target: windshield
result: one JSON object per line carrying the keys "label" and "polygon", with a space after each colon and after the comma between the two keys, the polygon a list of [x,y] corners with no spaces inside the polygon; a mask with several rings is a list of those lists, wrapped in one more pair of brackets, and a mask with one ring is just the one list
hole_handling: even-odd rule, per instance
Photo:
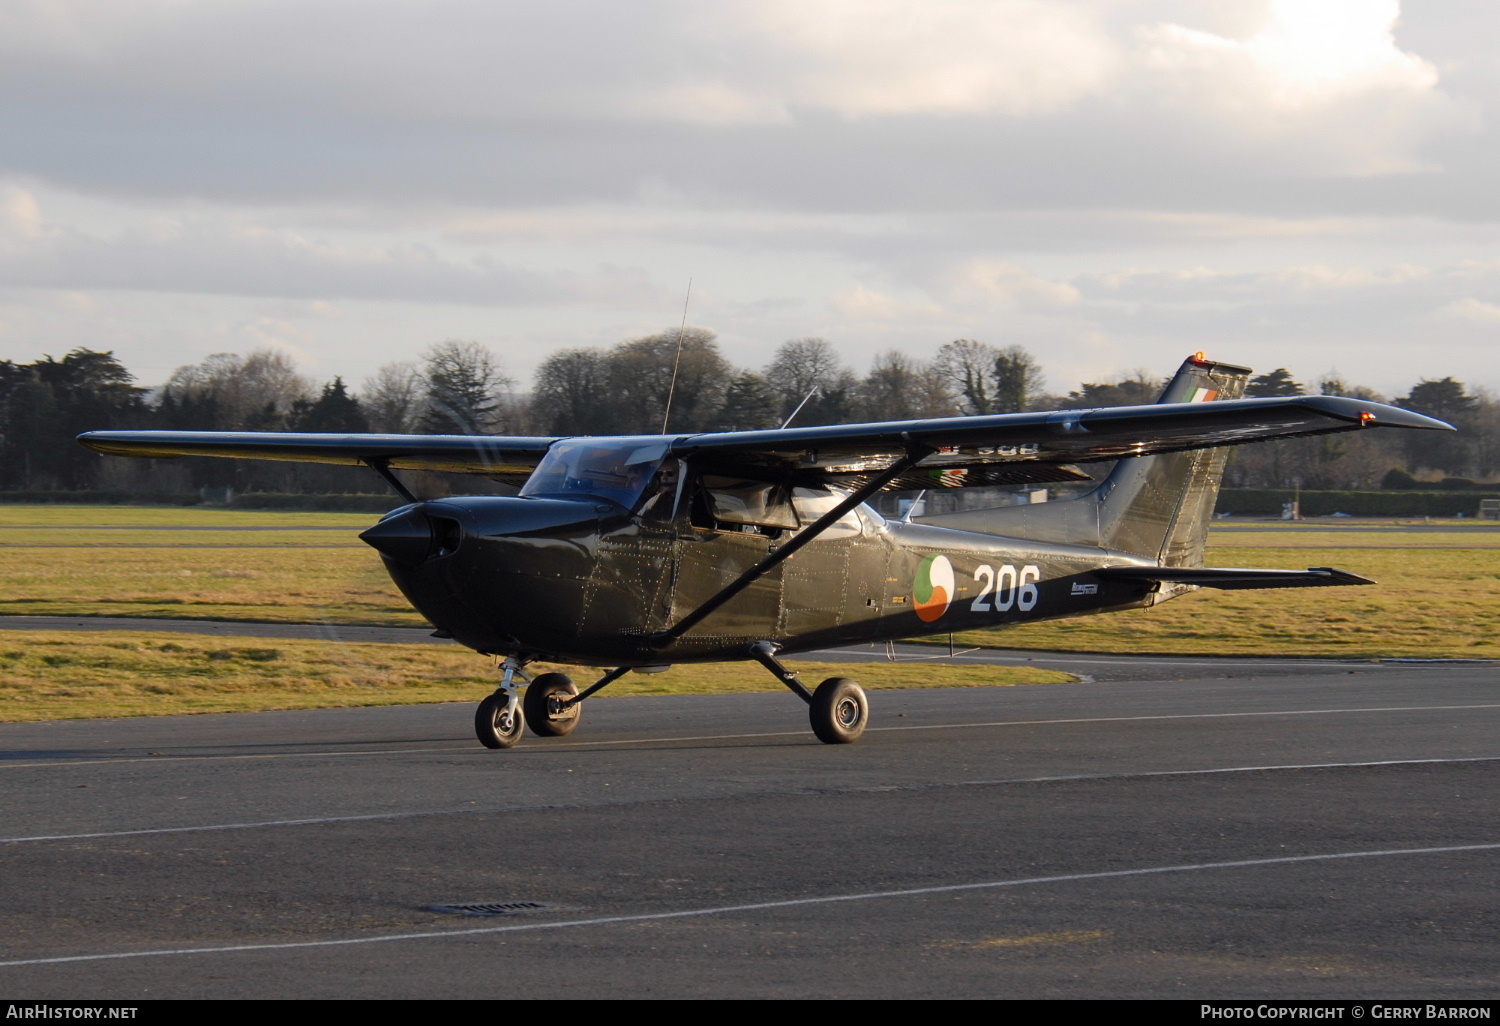
{"label": "windshield", "polygon": [[631,510],[635,507],[646,484],[661,462],[667,448],[663,443],[642,439],[596,439],[584,438],[556,442],[549,450],[520,492],[521,496],[578,497],[602,498]]}

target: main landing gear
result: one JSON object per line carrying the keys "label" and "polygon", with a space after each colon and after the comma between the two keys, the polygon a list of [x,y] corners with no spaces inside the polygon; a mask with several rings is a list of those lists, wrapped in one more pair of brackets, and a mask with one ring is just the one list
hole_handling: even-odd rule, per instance
{"label": "main landing gear", "polygon": [[811,693],[794,673],[774,657],[778,646],[764,641],[750,645],[751,655],[791,690],[808,703],[810,723],[815,736],[826,744],[850,744],[859,740],[868,722],[869,714],[868,701],[862,688],[854,680],[838,677],[826,679]]}
{"label": "main landing gear", "polygon": [[[511,655],[502,663],[502,680],[496,692],[480,703],[475,715],[475,731],[480,742],[489,749],[505,749],[516,745],[527,725],[537,736],[556,737],[569,735],[580,722],[582,701],[625,674],[631,667],[617,667],[581,693],[570,677],[560,673],[545,673],[530,681],[524,672],[525,661]],[[758,642],[750,646],[750,655],[808,704],[811,728],[818,739],[827,744],[850,744],[860,739],[868,722],[869,708],[865,693],[855,681],[841,677],[827,678],[812,692],[792,672],[775,658],[777,646],[770,642]]]}

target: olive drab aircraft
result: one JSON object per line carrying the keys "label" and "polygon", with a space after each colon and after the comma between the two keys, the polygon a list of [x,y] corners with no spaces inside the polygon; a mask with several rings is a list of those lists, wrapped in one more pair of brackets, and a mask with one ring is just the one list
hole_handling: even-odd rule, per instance
{"label": "olive drab aircraft", "polygon": [[[144,457],[211,456],[369,466],[406,501],[359,536],[381,555],[391,578],[437,633],[496,659],[501,680],[476,712],[476,736],[489,748],[509,748],[528,724],[537,736],[563,736],[575,730],[584,700],[632,670],[652,672],[679,663],[754,659],[809,705],[813,733],[827,744],[857,741],[869,718],[867,698],[854,680],[832,677],[811,689],[777,658],[788,653],[1151,606],[1193,590],[1361,585],[1373,582],[1337,568],[1255,569],[1204,567],[1205,543],[1229,446],[1289,437],[1383,428],[1453,430],[1447,424],[1407,410],[1341,396],[1242,398],[1250,370],[1206,359],[1200,352],[1183,363],[1156,405],[683,435],[528,437],[96,430],[79,436],[82,444],[102,454]],[[887,520],[865,502],[883,489],[930,489],[1093,480],[1079,465],[1115,461],[1091,491],[1055,501]],[[449,496],[420,502],[396,473],[405,469],[475,475],[520,487],[516,495]],[[608,669],[582,691],[563,673],[526,674],[528,664],[541,660]]]}

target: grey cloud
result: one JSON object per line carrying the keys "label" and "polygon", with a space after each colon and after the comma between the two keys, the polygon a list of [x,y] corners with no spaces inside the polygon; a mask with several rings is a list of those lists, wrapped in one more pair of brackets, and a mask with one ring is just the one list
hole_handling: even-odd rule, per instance
{"label": "grey cloud", "polygon": [[73,228],[52,228],[33,238],[0,239],[0,277],[10,286],[80,289],[124,289],[314,299],[413,300],[502,306],[630,303],[656,297],[657,291],[643,271],[609,266],[591,272],[524,270],[483,255],[466,262],[450,259],[423,245],[407,242],[388,245],[341,246],[302,238],[290,232],[190,223],[166,227],[136,228],[112,238],[93,237]]}
{"label": "grey cloud", "polygon": [[[850,211],[1075,209],[1223,210],[1280,216],[1390,214],[1485,220],[1498,214],[1491,176],[1495,141],[1474,127],[1496,97],[1494,76],[1473,71],[1477,58],[1458,59],[1452,82],[1470,91],[1456,98],[1369,93],[1334,103],[1299,130],[1273,139],[1238,131],[1233,119],[1198,109],[1139,70],[1110,89],[1042,117],[995,113],[846,117],[816,105],[790,106],[785,123],[699,124],[637,116],[611,105],[617,97],[716,74],[756,88],[788,70],[763,41],[727,39],[703,27],[701,9],[681,3],[397,4],[324,0],[177,10],[143,26],[111,22],[86,59],[65,47],[13,42],[0,69],[0,101],[8,111],[4,168],[95,192],[259,201],[400,203],[417,199],[505,206],[633,200],[655,190],[708,206]],[[1325,173],[1387,138],[1443,171],[1357,175]],[[1466,45],[1452,26],[1410,28],[1440,68]],[[1182,4],[1142,6],[1133,25],[1189,16]],[[1200,19],[1192,24],[1226,33],[1254,18]]]}

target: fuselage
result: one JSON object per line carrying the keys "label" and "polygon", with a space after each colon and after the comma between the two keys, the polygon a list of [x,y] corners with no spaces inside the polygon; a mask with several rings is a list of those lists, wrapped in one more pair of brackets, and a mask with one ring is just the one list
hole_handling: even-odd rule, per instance
{"label": "fuselage", "polygon": [[656,519],[609,502],[550,498],[477,496],[430,501],[395,510],[363,537],[380,550],[395,584],[434,625],[476,651],[602,665],[642,665],[744,659],[751,643],[770,640],[788,652],[1003,625],[1146,605],[1154,601],[1153,585],[1092,577],[1103,566],[1152,565],[1149,561],[1095,547],[1039,542],[885,519],[867,506],[857,507],[689,631],[667,644],[654,639],[805,527],[729,524],[694,515],[686,503],[673,517]]}

